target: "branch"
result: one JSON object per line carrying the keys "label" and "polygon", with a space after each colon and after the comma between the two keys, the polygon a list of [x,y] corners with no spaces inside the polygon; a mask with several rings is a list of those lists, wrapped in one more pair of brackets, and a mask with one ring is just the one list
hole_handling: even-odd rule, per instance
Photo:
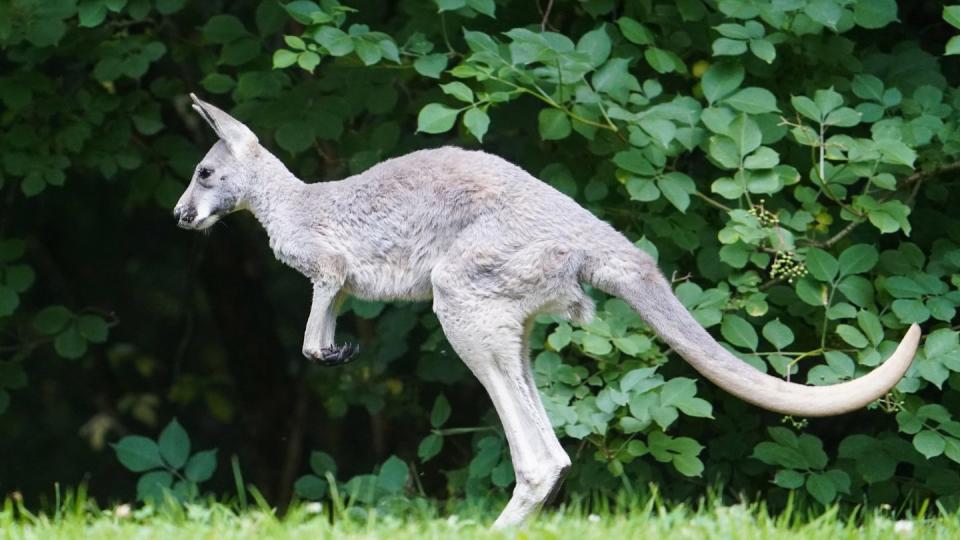
{"label": "branch", "polygon": [[[920,187],[925,180],[931,177],[946,173],[960,170],[960,160],[928,171],[918,171],[911,175],[903,179],[898,187],[903,188],[908,186],[914,184],[913,188],[907,198],[907,203],[912,202],[916,197]],[[830,247],[849,234],[857,227],[866,221],[866,219],[861,219],[850,223],[837,233],[825,241],[819,242],[811,242],[809,245],[816,247]],[[887,200],[892,199],[892,195],[886,199]]]}
{"label": "branch", "polygon": [[[549,21],[550,14],[555,0],[548,0],[547,7],[542,13],[543,15],[540,26],[540,31],[545,33],[547,25]],[[537,1],[538,8],[540,7]]]}

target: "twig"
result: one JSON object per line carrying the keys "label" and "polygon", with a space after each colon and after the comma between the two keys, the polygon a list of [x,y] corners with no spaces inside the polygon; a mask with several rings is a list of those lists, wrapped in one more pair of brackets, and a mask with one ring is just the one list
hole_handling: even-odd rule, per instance
{"label": "twig", "polygon": [[693,194],[706,202],[711,205],[717,208],[729,212],[733,209],[729,207],[720,202],[715,200],[699,191],[695,191]]}
{"label": "twig", "polygon": [[[929,171],[919,171],[903,179],[900,183],[900,187],[906,187],[914,183],[912,190],[905,201],[909,204],[915,199],[922,184],[926,179],[941,174],[960,170],[960,160]],[[809,245],[816,247],[830,247],[849,234],[857,227],[867,220],[862,218],[858,220],[851,222],[840,231],[825,241],[819,242],[811,242]],[[889,200],[893,197],[892,195],[883,201]]]}
{"label": "twig", "polygon": [[[545,33],[547,25],[549,21],[550,14],[555,0],[548,0],[547,6],[545,10],[543,11],[543,15],[540,26],[540,31]],[[537,2],[538,7],[539,9],[539,2]]]}

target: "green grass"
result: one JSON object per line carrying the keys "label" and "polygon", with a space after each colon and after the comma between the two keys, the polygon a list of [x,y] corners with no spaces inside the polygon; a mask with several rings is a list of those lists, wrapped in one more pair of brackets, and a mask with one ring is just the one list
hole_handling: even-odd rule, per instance
{"label": "green grass", "polygon": [[237,539],[352,538],[396,540],[498,538],[544,539],[631,538],[668,539],[794,539],[827,540],[854,538],[931,538],[960,539],[960,520],[955,516],[898,520],[882,512],[853,513],[852,517],[840,518],[835,508],[818,515],[787,511],[773,517],[760,505],[721,505],[709,503],[695,509],[683,504],[668,505],[657,502],[612,504],[592,514],[576,503],[547,511],[521,530],[494,532],[487,529],[495,516],[495,509],[471,507],[462,503],[446,511],[427,501],[399,499],[373,510],[356,507],[333,510],[328,506],[298,504],[281,518],[263,504],[240,511],[238,505],[213,502],[157,510],[152,507],[100,509],[81,494],[68,496],[56,511],[35,515],[9,499],[0,512],[0,538],[130,539],[135,538],[232,540]]}

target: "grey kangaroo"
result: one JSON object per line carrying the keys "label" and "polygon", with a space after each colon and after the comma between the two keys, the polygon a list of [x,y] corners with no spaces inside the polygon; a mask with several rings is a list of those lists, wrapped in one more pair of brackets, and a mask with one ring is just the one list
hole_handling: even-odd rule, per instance
{"label": "grey kangaroo", "polygon": [[626,301],[661,339],[711,382],[747,402],[785,415],[831,416],[861,408],[886,394],[909,368],[920,338],[920,327],[912,325],[893,354],[879,367],[861,378],[830,386],[803,386],[766,375],[733,356],[696,322],[675,295],[651,257],[570,198],[496,155],[450,147],[418,151],[381,163],[360,174],[339,181],[307,184],[295,177],[242,122],[191,94],[193,106],[220,137],[199,164],[173,213],[182,228],[206,230],[228,212],[250,210],[265,229],[276,257],[312,280],[313,296],[302,349],[304,355],[325,366],[346,363],[357,351],[356,346],[334,344],[335,317],[344,295],[375,300],[432,300],[433,308],[453,349],[487,390],[505,430],[516,476],[513,495],[493,526],[516,526],[538,511],[558,488],[571,463],[556,436],[542,404],[529,364],[527,336],[536,313],[553,313],[582,324],[594,317],[594,304],[580,286],[584,282]]}

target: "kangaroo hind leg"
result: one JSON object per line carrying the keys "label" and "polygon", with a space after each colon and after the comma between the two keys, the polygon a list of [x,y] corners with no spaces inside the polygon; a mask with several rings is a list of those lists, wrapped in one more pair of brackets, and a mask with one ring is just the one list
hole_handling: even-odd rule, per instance
{"label": "kangaroo hind leg", "polygon": [[556,491],[570,466],[570,459],[562,448],[547,417],[534,384],[524,344],[525,326],[510,302],[481,297],[467,298],[435,293],[434,305],[445,334],[456,352],[485,388],[492,401],[504,428],[516,477],[516,484],[511,499],[494,524],[496,529],[520,524],[537,512]]}

